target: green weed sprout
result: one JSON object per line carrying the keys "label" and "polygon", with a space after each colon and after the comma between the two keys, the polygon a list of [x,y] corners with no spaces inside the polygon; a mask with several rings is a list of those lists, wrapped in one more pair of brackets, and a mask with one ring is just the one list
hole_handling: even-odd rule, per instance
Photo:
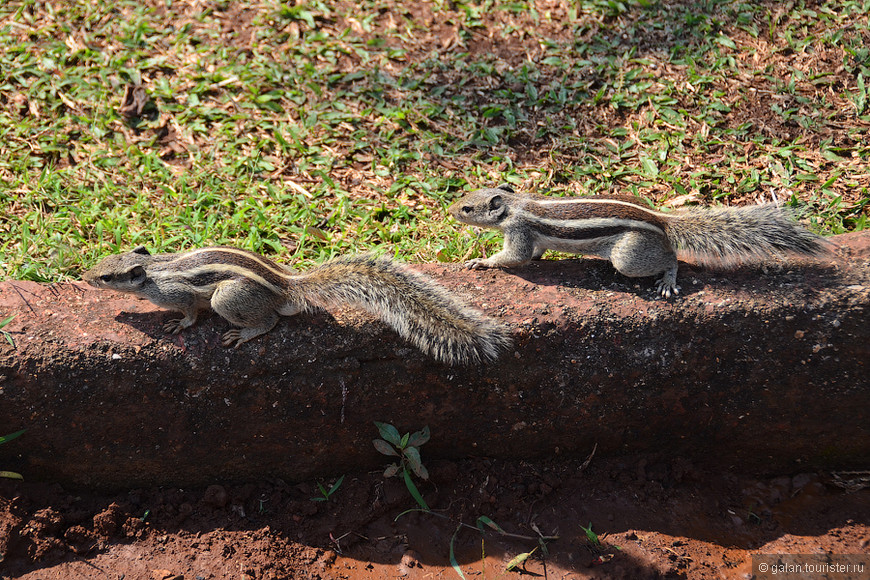
{"label": "green weed sprout", "polygon": [[[4,436],[0,437],[0,444],[2,444],[12,440],[18,437],[24,433],[26,429],[22,429],[11,434]],[[0,471],[0,477],[4,478],[15,479],[23,479],[22,475],[15,472],[7,471]]]}
{"label": "green weed sprout", "polygon": [[345,476],[343,475],[338,478],[328,490],[320,483],[317,484],[320,492],[321,496],[309,498],[313,501],[322,502],[328,501],[332,494],[336,492],[343,482]]}
{"label": "green weed sprout", "polygon": [[[476,529],[481,533],[481,563],[485,560],[483,535],[486,531],[485,527],[495,531],[505,537],[538,542],[538,546],[527,552],[522,553],[514,557],[505,565],[505,569],[497,576],[496,580],[509,572],[516,570],[518,566],[524,570],[526,561],[540,548],[545,557],[550,556],[545,542],[558,540],[558,536],[544,536],[535,524],[531,524],[533,530],[537,533],[537,537],[507,532],[487,516],[479,516],[475,526],[460,522],[450,541],[449,554],[449,559],[451,566],[457,575],[463,580],[468,580],[455,557],[454,544],[459,533],[463,528]],[[433,513],[435,515],[443,516]]]}
{"label": "green weed sprout", "polygon": [[591,521],[588,527],[580,526],[584,531],[589,542],[595,548],[600,548],[601,544],[600,540],[597,534],[592,530],[592,526]]}
{"label": "green weed sprout", "polygon": [[[397,516],[396,520],[409,512],[422,511],[447,520],[446,515],[431,511],[411,478],[412,472],[425,481],[429,477],[428,472],[421,462],[419,448],[431,439],[428,426],[415,433],[407,433],[402,436],[394,426],[386,423],[375,422],[382,439],[374,439],[373,444],[377,451],[385,455],[399,458],[399,462],[390,464],[384,472],[384,477],[392,477],[401,473],[409,491],[420,507],[404,511]],[[524,566],[527,559],[540,547],[543,553],[547,554],[546,542],[556,540],[559,536],[543,536],[534,524],[531,525],[538,535],[537,537],[508,533],[490,518],[486,516],[479,516],[475,526],[460,521],[450,541],[449,558],[451,566],[458,576],[464,580],[466,577],[455,557],[454,544],[459,533],[464,527],[481,532],[482,552],[482,560],[485,556],[483,549],[483,536],[487,527],[505,537],[526,540],[538,541],[539,545],[530,551],[520,554],[511,560],[502,574],[513,571],[519,566]]]}
{"label": "green weed sprout", "polygon": [[376,450],[384,455],[398,457],[400,462],[391,464],[384,470],[384,477],[389,478],[401,473],[409,492],[421,508],[426,511],[431,511],[411,478],[412,472],[421,479],[428,480],[429,475],[427,470],[422,463],[419,448],[430,439],[430,431],[428,426],[419,431],[401,436],[396,428],[391,424],[375,422],[382,439],[374,439],[373,444]]}
{"label": "green weed sprout", "polygon": [[2,329],[7,325],[15,318],[15,314],[5,319],[0,322],[0,332],[10,345],[14,348],[16,347],[14,340],[11,334],[7,331]]}
{"label": "green weed sprout", "polygon": [[[590,522],[588,527],[580,526],[584,531],[588,542],[590,551],[597,555],[596,562],[601,563],[609,562],[615,555],[611,552],[607,552],[607,548],[602,544],[602,540],[607,537],[608,533],[600,535],[592,530],[592,523]],[[619,546],[611,543],[610,547],[621,552],[622,548]]]}

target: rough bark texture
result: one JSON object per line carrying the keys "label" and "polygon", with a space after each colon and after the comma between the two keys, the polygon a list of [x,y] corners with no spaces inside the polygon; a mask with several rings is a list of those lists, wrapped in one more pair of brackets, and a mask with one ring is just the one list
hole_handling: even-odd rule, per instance
{"label": "rough bark texture", "polygon": [[213,315],[179,336],[165,336],[160,327],[172,314],[143,301],[77,284],[47,285],[16,281],[0,282],[0,314],[16,316],[5,328],[16,345],[0,340],[0,435],[27,427],[24,437],[0,447],[0,468],[67,483],[104,488],[170,484],[191,485],[274,476],[296,481],[361,468],[381,469],[388,461],[373,450],[374,421],[390,422],[404,432],[430,426],[433,439],[423,447],[424,457],[499,456],[525,459],[557,454],[585,457],[597,443],[598,455],[663,450],[708,465],[760,473],[812,468],[864,468],[870,457],[870,233],[835,237],[840,249],[832,259],[747,266],[724,273],[681,264],[682,296],[670,301],[655,299],[652,279],[626,279],[601,260],[546,261],[507,271],[468,272],[453,265],[423,265],[418,267],[512,327],[515,345],[498,363],[478,368],[448,367],[426,358],[368,315],[345,311],[284,319],[274,331],[235,350],[220,347],[219,337],[229,324]]}

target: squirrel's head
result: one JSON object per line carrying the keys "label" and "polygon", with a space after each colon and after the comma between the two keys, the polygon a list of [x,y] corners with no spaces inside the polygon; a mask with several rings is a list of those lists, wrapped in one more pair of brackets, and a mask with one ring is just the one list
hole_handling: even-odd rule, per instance
{"label": "squirrel's head", "polygon": [[515,193],[512,187],[508,184],[502,184],[495,188],[485,188],[474,191],[461,198],[449,207],[448,211],[456,220],[466,224],[484,227],[496,227],[508,216],[508,205],[504,199]]}
{"label": "squirrel's head", "polygon": [[144,246],[139,246],[130,252],[107,256],[91,269],[82,274],[82,279],[92,286],[126,292],[136,292],[141,288],[147,277],[145,269],[150,254]]}

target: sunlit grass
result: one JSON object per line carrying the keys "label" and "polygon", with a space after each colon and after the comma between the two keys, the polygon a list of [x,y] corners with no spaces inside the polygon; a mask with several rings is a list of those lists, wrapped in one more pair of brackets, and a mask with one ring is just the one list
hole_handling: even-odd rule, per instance
{"label": "sunlit grass", "polygon": [[[428,2],[410,8],[373,2],[219,3],[203,12],[198,3],[124,0],[110,4],[11,2],[0,8],[0,258],[3,276],[44,281],[71,279],[99,256],[143,244],[158,252],[214,244],[236,244],[303,267],[331,256],[379,247],[407,261],[456,261],[498,247],[497,236],[475,237],[446,218],[445,207],[465,190],[510,181],[522,189],[568,193],[629,192],[660,202],[685,194],[700,203],[748,203],[772,199],[797,206],[812,228],[828,235],[866,227],[870,163],[868,92],[870,53],[865,45],[870,1],[829,1],[807,6],[718,0],[676,2],[583,0],[540,8],[533,2]],[[140,113],[125,117],[120,108],[127,87],[142,84],[148,103]]]}

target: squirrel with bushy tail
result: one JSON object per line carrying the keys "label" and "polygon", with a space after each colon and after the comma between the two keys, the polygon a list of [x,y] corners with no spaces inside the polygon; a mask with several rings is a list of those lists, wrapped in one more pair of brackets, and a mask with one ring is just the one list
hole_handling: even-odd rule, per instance
{"label": "squirrel with bushy tail", "polygon": [[146,299],[159,306],[180,312],[185,316],[168,322],[163,329],[168,332],[178,333],[194,324],[201,310],[212,309],[236,327],[223,334],[223,346],[238,346],[271,330],[281,317],[332,306],[359,307],[375,315],[424,352],[447,364],[472,364],[496,359],[510,343],[509,332],[505,327],[464,303],[433,280],[396,262],[367,254],[335,258],[304,273],[296,273],[261,255],[245,250],[227,247],[209,247],[177,253],[153,254],[141,246],[129,252],[108,256],[83,275],[83,279],[93,286],[132,294]]}
{"label": "squirrel with bushy tail", "polygon": [[669,212],[658,211],[642,204],[638,198],[626,195],[555,197],[515,192],[512,186],[505,184],[494,188],[479,189],[464,196],[450,206],[449,213],[461,223],[500,230],[504,235],[504,249],[488,258],[478,258],[465,263],[471,269],[518,266],[539,258],[547,249],[596,256],[610,261],[617,271],[629,277],[661,276],[657,283],[657,292],[664,297],[675,295],[681,290],[677,283],[678,253],[708,265],[723,266],[788,254],[818,256],[829,252],[832,244],[797,224],[788,210],[771,203],[741,207],[695,208]]}

